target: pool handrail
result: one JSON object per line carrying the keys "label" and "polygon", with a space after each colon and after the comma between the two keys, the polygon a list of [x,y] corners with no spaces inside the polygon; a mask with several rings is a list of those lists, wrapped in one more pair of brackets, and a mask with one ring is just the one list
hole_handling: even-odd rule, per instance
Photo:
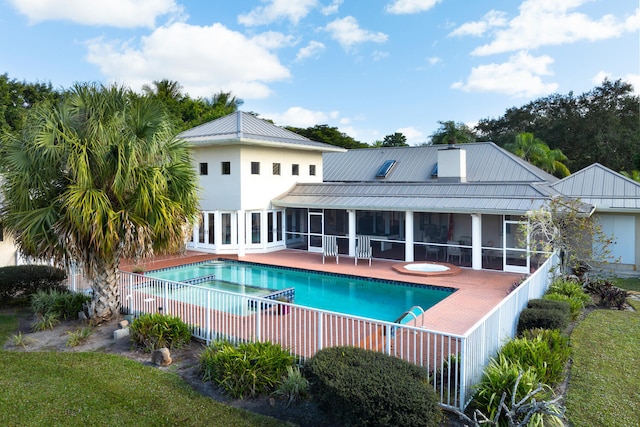
{"label": "pool handrail", "polygon": [[[417,308],[419,312],[419,316],[421,316],[425,313],[424,309],[420,306],[416,305],[417,306],[413,306],[401,314],[393,323],[401,324],[402,321],[405,317],[409,315],[413,316],[415,323],[416,321],[416,327],[417,325],[418,315],[417,315],[412,311]],[[424,317],[422,317],[422,324],[419,326],[424,326]]]}

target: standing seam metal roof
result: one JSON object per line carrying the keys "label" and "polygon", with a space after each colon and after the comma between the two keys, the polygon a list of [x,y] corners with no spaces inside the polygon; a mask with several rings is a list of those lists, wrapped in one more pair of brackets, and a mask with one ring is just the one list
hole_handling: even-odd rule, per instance
{"label": "standing seam metal roof", "polygon": [[[323,177],[326,182],[426,182],[433,181],[431,174],[437,162],[439,150],[446,150],[448,146],[438,145],[427,146],[356,149],[341,153],[324,153],[323,158]],[[490,142],[483,143],[472,143],[457,145],[461,149],[466,150],[467,174],[467,182],[554,182],[558,179]],[[384,179],[376,178],[376,173],[386,160],[397,160],[396,164]]]}
{"label": "standing seam metal roof", "polygon": [[340,152],[345,151],[343,148],[311,140],[305,137],[244,112],[238,111],[231,114],[182,132],[177,136],[194,146],[199,146],[229,144],[278,145],[288,145],[293,148],[308,149],[326,152]]}
{"label": "standing seam metal roof", "polygon": [[595,163],[553,184],[552,188],[567,196],[577,198],[586,203],[594,205],[598,211],[626,211],[640,209],[640,184],[624,176],[605,167],[599,163]]}

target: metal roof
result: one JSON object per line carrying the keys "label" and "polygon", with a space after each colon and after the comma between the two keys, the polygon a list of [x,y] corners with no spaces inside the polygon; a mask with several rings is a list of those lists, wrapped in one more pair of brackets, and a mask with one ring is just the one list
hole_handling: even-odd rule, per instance
{"label": "metal roof", "polygon": [[578,198],[584,202],[595,206],[597,211],[610,211],[627,212],[640,209],[640,184],[622,175],[607,168],[599,163],[595,163],[553,184],[554,189],[567,196]]}
{"label": "metal roof", "polygon": [[273,205],[283,207],[354,209],[381,210],[409,210],[433,212],[446,212],[506,214],[523,214],[534,209],[540,209],[551,196],[557,195],[557,192],[545,185],[522,183],[479,184],[467,183],[348,183],[321,183],[319,184],[298,184],[286,193],[272,200]]}
{"label": "metal roof", "polygon": [[253,115],[240,111],[236,112],[185,131],[181,132],[178,137],[185,140],[192,146],[225,145],[233,145],[238,144],[272,146],[327,152],[344,152],[344,148],[311,140],[288,130],[277,126],[267,121],[258,118]]}
{"label": "metal roof", "polygon": [[[431,176],[438,159],[438,151],[448,147],[441,145],[379,148],[349,150],[342,153],[323,153],[323,177],[325,182],[362,182],[381,181],[375,174],[387,160],[396,160],[394,167],[382,181],[391,182],[437,182]],[[556,178],[490,142],[462,144],[456,147],[466,150],[467,182],[556,182]]]}

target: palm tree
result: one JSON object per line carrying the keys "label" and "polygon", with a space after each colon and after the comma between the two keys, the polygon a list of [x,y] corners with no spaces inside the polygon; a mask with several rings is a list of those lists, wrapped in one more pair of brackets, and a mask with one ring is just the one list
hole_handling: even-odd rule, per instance
{"label": "palm tree", "polygon": [[22,254],[42,259],[50,259],[61,265],[79,264],[92,282],[93,298],[89,315],[96,321],[107,320],[119,310],[121,302],[117,284],[120,257],[144,257],[159,253],[177,252],[183,249],[188,228],[193,223],[197,209],[197,182],[189,151],[185,142],[175,138],[175,132],[160,105],[148,97],[139,97],[124,88],[86,85],[75,85],[58,105],[44,103],[34,110],[29,124],[21,134],[4,136],[1,163],[5,179],[2,185],[5,201],[1,214],[3,224],[11,231]]}
{"label": "palm tree", "polygon": [[635,181],[640,182],[640,171],[638,170],[631,170],[630,172],[624,171],[619,172],[624,176]]}
{"label": "palm tree", "polygon": [[514,143],[505,145],[505,148],[521,158],[551,174],[561,177],[565,177],[570,175],[570,171],[564,163],[568,158],[563,154],[561,150],[555,149],[550,149],[547,144],[539,139],[534,137],[533,133],[521,133],[516,135]]}
{"label": "palm tree", "polygon": [[456,123],[453,121],[440,121],[438,122],[441,126],[438,130],[431,135],[431,142],[433,145],[442,144],[470,143],[475,141],[476,137],[474,133],[468,126],[463,123]]}

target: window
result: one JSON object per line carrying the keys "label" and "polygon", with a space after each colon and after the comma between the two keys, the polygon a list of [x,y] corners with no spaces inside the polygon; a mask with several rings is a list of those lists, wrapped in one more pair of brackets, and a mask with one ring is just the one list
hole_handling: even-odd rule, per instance
{"label": "window", "polygon": [[396,163],[396,160],[388,160],[384,162],[384,163],[379,169],[376,174],[376,178],[385,178],[389,173]]}
{"label": "window", "polygon": [[221,162],[221,171],[222,175],[230,175],[230,162],[226,161],[225,162]]}
{"label": "window", "polygon": [[315,176],[316,174],[316,165],[309,165],[309,175],[311,176]]}
{"label": "window", "polygon": [[200,175],[208,175],[208,163],[200,163]]}
{"label": "window", "polygon": [[281,164],[279,163],[273,163],[272,167],[272,171],[273,175],[279,175],[281,174],[280,170],[281,168]]}
{"label": "window", "polygon": [[215,214],[213,213],[208,213],[208,243],[210,244],[214,244],[215,242]]}
{"label": "window", "polygon": [[251,174],[255,175],[259,175],[260,173],[260,163],[258,162],[251,162]]}
{"label": "window", "polygon": [[299,175],[299,165],[297,164],[293,164],[292,167],[292,175],[296,176]]}

